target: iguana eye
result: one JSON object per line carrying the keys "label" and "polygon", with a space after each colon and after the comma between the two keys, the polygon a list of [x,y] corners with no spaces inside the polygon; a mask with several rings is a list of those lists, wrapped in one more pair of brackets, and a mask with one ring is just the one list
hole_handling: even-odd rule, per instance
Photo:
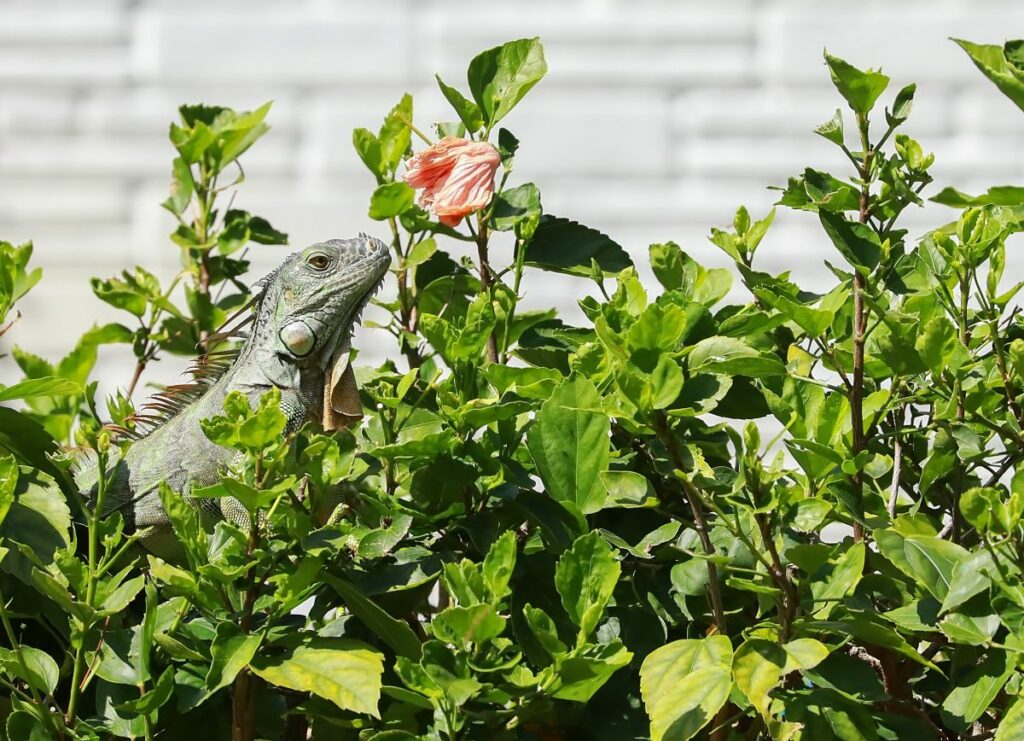
{"label": "iguana eye", "polygon": [[316,253],[307,258],[307,264],[318,270],[324,270],[330,265],[330,258],[322,253]]}

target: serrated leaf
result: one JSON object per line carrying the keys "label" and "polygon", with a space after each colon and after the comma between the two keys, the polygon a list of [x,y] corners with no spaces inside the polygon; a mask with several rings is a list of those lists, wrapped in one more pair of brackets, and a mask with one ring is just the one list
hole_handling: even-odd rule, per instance
{"label": "serrated leaf", "polygon": [[525,262],[529,265],[546,270],[585,277],[590,277],[591,260],[595,260],[605,273],[617,273],[633,264],[626,251],[609,237],[599,231],[570,220],[545,214],[541,218],[534,234],[526,249]]}
{"label": "serrated leaf", "polygon": [[560,502],[571,502],[586,514],[599,511],[604,504],[605,492],[599,481],[600,473],[608,468],[610,420],[601,406],[601,398],[593,384],[585,378],[575,377],[562,382],[542,406],[527,436],[528,448],[549,496]]}
{"label": "serrated leaf", "polygon": [[889,84],[889,78],[880,72],[870,69],[866,71],[860,70],[841,59],[825,52],[825,58],[833,83],[855,112],[862,114],[868,113],[873,107],[876,100]]}

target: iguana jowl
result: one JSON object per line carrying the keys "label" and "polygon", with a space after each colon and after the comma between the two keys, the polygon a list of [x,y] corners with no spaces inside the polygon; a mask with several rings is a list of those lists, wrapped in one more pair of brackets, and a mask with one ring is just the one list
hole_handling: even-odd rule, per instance
{"label": "iguana jowl", "polygon": [[[281,391],[281,408],[288,420],[288,431],[295,431],[309,419],[318,420],[329,431],[362,414],[354,377],[349,363],[351,335],[363,307],[380,284],[391,262],[386,244],[362,234],[356,239],[327,241],[313,245],[287,258],[283,264],[256,285],[251,329],[235,360],[220,373],[201,381],[175,413],[134,444],[109,475],[104,510],[122,512],[129,526],[137,530],[151,528],[142,543],[156,552],[175,552],[174,533],[160,500],[159,485],[165,481],[171,489],[187,496],[191,488],[213,484],[234,453],[211,442],[201,430],[200,421],[223,413],[223,400],[230,391],[243,391],[253,406],[262,394],[276,386]],[[248,523],[248,515],[237,500],[194,500],[206,516]],[[95,498],[97,471],[94,463],[75,478],[90,502]]]}

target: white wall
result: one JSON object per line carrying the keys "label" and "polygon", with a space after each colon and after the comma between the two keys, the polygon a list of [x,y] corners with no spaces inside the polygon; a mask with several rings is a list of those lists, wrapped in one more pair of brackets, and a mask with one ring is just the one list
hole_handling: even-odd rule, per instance
{"label": "white wall", "polygon": [[[839,105],[821,60],[822,47],[860,66],[882,66],[896,88],[916,80],[919,100],[908,128],[936,157],[936,181],[970,191],[992,184],[1024,183],[1024,116],[986,81],[948,36],[993,43],[1024,34],[1024,3],[1008,1],[937,0],[845,3],[807,0],[722,0],[713,3],[642,0],[417,1],[241,0],[0,0],[0,239],[34,241],[45,279],[21,306],[26,318],[0,342],[1,353],[13,342],[50,358],[59,357],[88,325],[118,316],[91,295],[87,279],[140,263],[170,275],[177,265],[177,249],[167,240],[171,219],[156,205],[165,197],[172,151],[165,135],[178,103],[200,101],[250,108],[272,98],[271,131],[244,159],[248,178],[237,201],[291,234],[293,245],[380,228],[365,215],[371,181],[350,146],[352,127],[374,127],[406,89],[414,94],[421,127],[447,113],[432,80],[434,71],[463,86],[465,64],[474,53],[509,38],[541,35],[551,72],[506,122],[522,141],[516,177],[539,184],[546,210],[601,228],[641,258],[649,242],[674,239],[703,262],[723,263],[706,239],[709,226],[726,224],[740,202],[759,216],[775,198],[766,188],[809,166],[844,168],[829,144],[809,132]],[[759,256],[765,269],[790,269],[812,287],[826,275],[820,263],[828,247],[807,214],[781,213]],[[529,282],[531,303],[555,302],[573,315],[575,295],[586,283],[540,275]],[[123,350],[104,353],[102,376],[107,386],[126,383],[131,372]],[[284,248],[256,246],[253,269],[263,272],[280,260]],[[360,341],[367,357],[380,357],[382,336],[364,332]],[[940,223],[943,208],[913,213],[912,227]],[[182,363],[165,362],[148,379],[171,381]],[[10,380],[12,363],[0,360],[0,378]],[[1024,261],[1011,257],[1011,271],[1024,275]]]}

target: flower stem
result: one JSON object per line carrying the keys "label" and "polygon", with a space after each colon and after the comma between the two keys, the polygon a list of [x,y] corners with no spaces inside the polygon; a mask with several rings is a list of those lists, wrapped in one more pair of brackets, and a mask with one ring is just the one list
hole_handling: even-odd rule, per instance
{"label": "flower stem", "polygon": [[395,116],[411,130],[415,134],[429,146],[433,146],[434,142],[418,128],[405,116],[399,112],[395,112]]}
{"label": "flower stem", "polygon": [[[677,476],[692,512],[695,528],[707,556],[715,556],[714,546],[710,538],[710,533],[704,518],[704,509],[700,493],[688,478]],[[707,591],[708,602],[712,612],[714,624],[720,634],[727,635],[727,629],[717,567],[713,561],[709,559],[707,565],[709,580]],[[663,413],[659,412],[655,420],[655,429],[668,451],[670,461],[677,471],[682,472],[687,468],[683,462],[674,436]]]}
{"label": "flower stem", "polygon": [[416,308],[416,298],[409,285],[409,272],[406,262],[407,252],[403,252],[396,219],[393,217],[388,219],[392,234],[392,244],[397,260],[396,276],[399,306],[400,332],[399,343],[410,369],[419,368],[422,364],[423,360],[417,348],[409,342],[408,335],[415,334],[417,313]]}
{"label": "flower stem", "polygon": [[[853,375],[849,395],[852,429],[852,451],[855,459],[865,448],[863,417],[864,379],[864,349],[866,334],[866,315],[863,296],[866,286],[866,279],[858,266],[854,271],[853,288],[854,314],[853,319]],[[866,114],[858,114],[857,119],[862,145],[862,160],[858,168],[861,181],[859,205],[859,221],[866,224],[870,215],[870,196],[869,183],[872,152],[868,138],[869,124]],[[863,474],[858,470],[851,478],[857,504],[861,511],[857,514],[862,516]],[[856,543],[864,540],[863,524],[856,518],[853,524],[853,535]]]}
{"label": "flower stem", "polygon": [[[493,302],[493,297],[491,293],[492,280],[488,257],[488,228],[482,214],[477,213],[477,221],[476,242],[478,251],[479,267],[481,286],[481,295],[486,294]],[[488,360],[493,363],[498,362],[497,342],[495,333],[492,328],[487,340],[487,352]]]}
{"label": "flower stem", "polygon": [[521,281],[525,262],[526,244],[522,239],[517,239],[515,247],[515,256],[513,286],[513,290],[511,298],[511,304],[506,315],[500,355],[500,360],[502,364],[506,363],[508,358],[508,350],[510,343],[510,335],[520,294]]}
{"label": "flower stem", "polygon": [[[88,532],[88,570],[84,602],[89,608],[93,607],[99,575],[99,547],[100,521],[103,516],[105,498],[108,486],[107,452],[97,445],[97,491],[95,503],[89,515]],[[85,649],[87,637],[92,627],[92,623],[83,620],[79,645],[75,649],[71,684],[66,716],[66,722],[71,723],[76,720],[76,711],[83,687],[83,673],[85,669]]]}

